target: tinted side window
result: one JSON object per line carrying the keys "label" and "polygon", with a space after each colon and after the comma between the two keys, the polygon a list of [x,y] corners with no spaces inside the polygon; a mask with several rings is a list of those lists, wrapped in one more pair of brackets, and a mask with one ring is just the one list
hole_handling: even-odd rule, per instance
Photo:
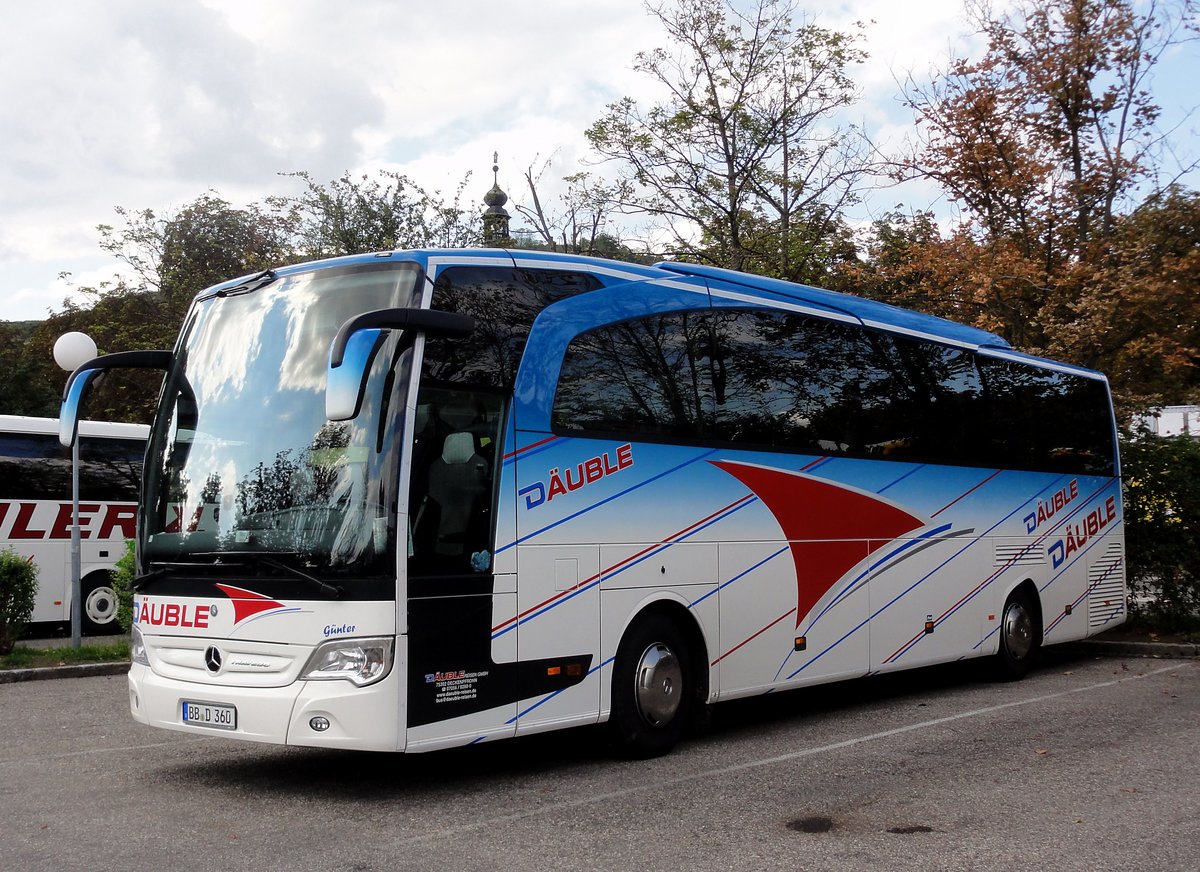
{"label": "tinted side window", "polygon": [[571,342],[565,355],[553,409],[553,425],[556,429],[604,434],[660,436],[689,439],[708,435],[710,384],[710,322],[705,311],[660,315],[600,328],[580,336]]}
{"label": "tinted side window", "polygon": [[993,463],[998,466],[1047,470],[1086,474],[1111,475],[1114,468],[1111,423],[1107,393],[1103,381],[1035,367],[1020,363],[981,356],[978,360],[983,379],[991,420]]}
{"label": "tinted side window", "polygon": [[883,447],[875,443],[890,429],[867,423],[886,416],[892,393],[886,372],[879,366],[876,352],[863,331],[835,322],[770,311],[727,310],[714,313],[716,342],[714,434],[720,441],[817,453],[852,453],[883,452]]}
{"label": "tinted side window", "polygon": [[988,428],[982,394],[982,386],[973,351],[894,335],[876,334],[872,337],[881,351],[880,358],[888,376],[880,382],[881,402],[888,403],[890,424],[899,435],[891,444],[890,455],[936,462],[967,464],[985,463]]}
{"label": "tinted side window", "polygon": [[31,434],[7,434],[0,438],[0,497],[7,499],[71,499],[71,468],[70,451],[61,447],[56,436]]}
{"label": "tinted side window", "polygon": [[134,502],[138,501],[145,444],[137,440],[117,439],[101,439],[81,437],[80,448],[80,498],[85,500]]}
{"label": "tinted side window", "polygon": [[[64,501],[71,499],[71,452],[60,445],[56,436],[33,434],[11,434],[0,438],[0,498],[30,500],[39,499]],[[98,439],[93,437],[80,437],[80,496],[81,500],[135,502],[138,498],[145,443],[137,440]]]}
{"label": "tinted side window", "polygon": [[543,308],[564,298],[600,288],[601,284],[595,276],[585,273],[483,266],[450,267],[439,273],[434,288],[431,308],[467,314],[476,319],[476,330],[469,338],[453,340],[430,338],[426,346],[425,369],[427,376],[440,381],[466,383],[506,388],[513,384],[530,326]]}

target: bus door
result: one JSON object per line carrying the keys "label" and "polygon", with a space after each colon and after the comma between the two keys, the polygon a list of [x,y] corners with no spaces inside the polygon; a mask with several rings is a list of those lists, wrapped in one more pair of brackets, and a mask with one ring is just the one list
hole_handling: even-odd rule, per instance
{"label": "bus door", "polygon": [[407,748],[438,744],[465,736],[493,738],[514,733],[517,644],[515,634],[493,640],[494,626],[516,610],[515,580],[510,572],[497,574],[494,554],[501,437],[506,404],[501,393],[491,389],[433,382],[422,384],[418,397],[410,475],[408,527],[407,639]]}

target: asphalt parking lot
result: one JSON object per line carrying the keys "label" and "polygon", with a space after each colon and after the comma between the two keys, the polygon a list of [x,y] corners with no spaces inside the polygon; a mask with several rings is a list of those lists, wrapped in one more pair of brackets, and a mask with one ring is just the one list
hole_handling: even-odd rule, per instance
{"label": "asphalt parking lot", "polygon": [[1200,867],[1200,663],[1193,660],[1124,660],[1049,652],[1044,667],[1021,683],[989,684],[966,664],[722,705],[711,730],[656,761],[630,762],[610,759],[595,731],[580,730],[428,755],[372,755],[287,749],[150,730],[129,719],[122,675],[0,685],[0,856],[14,869],[527,869],[872,869],[1194,870]]}

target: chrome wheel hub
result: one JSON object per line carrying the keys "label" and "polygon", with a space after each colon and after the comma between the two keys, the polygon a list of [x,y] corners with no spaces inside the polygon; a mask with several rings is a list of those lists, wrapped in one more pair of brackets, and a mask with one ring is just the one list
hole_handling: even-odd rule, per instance
{"label": "chrome wheel hub", "polygon": [[683,688],[682,668],[676,655],[664,643],[654,643],[644,651],[639,661],[635,677],[635,696],[639,712],[646,722],[656,727],[666,724],[673,718],[680,705]]}
{"label": "chrome wheel hub", "polygon": [[1005,610],[1002,629],[1007,650],[1015,660],[1021,660],[1029,654],[1033,646],[1033,628],[1030,616],[1020,603],[1012,602]]}

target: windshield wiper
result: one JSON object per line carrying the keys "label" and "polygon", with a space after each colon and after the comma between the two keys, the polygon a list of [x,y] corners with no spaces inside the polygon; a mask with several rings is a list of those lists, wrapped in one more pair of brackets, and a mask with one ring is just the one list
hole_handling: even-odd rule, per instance
{"label": "windshield wiper", "polygon": [[199,302],[214,297],[222,298],[249,293],[257,290],[275,281],[278,275],[270,268],[260,273],[250,277],[241,283],[228,287],[222,288],[208,295],[196,298]]}
{"label": "windshield wiper", "polygon": [[331,598],[339,599],[343,592],[342,588],[326,583],[296,567],[265,554],[244,553],[209,552],[192,554],[196,557],[210,556],[217,559],[213,562],[178,562],[156,563],[158,567],[134,579],[131,586],[137,590],[141,590],[161,577],[174,570],[187,569],[197,570],[218,567],[235,567],[242,564],[249,564],[266,566],[307,582]]}
{"label": "windshield wiper", "polygon": [[327,583],[295,567],[266,554],[249,552],[221,552],[210,555],[218,558],[221,563],[212,565],[236,565],[240,562],[270,567],[307,582],[331,598],[338,599],[343,592],[341,588]]}

